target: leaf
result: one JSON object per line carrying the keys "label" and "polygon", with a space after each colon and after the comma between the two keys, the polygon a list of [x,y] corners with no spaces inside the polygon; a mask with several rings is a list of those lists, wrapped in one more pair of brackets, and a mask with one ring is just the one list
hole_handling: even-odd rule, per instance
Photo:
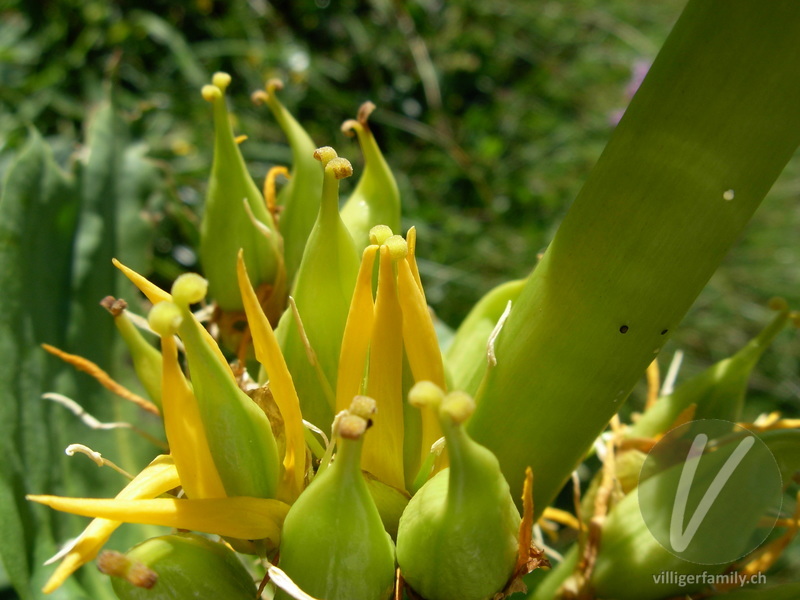
{"label": "leaf", "polygon": [[64,341],[69,306],[71,245],[78,204],[74,181],[59,169],[38,133],[32,130],[29,142],[10,167],[0,203],[0,320],[0,428],[0,451],[3,457],[0,468],[0,534],[3,540],[0,553],[9,578],[23,600],[36,597],[31,590],[31,580],[41,560],[55,549],[49,521],[41,511],[32,509],[23,499],[27,491],[44,489],[52,484],[50,471],[55,450],[48,429],[48,412],[39,396],[53,381],[48,375],[47,360],[37,343],[46,339],[58,344]]}
{"label": "leaf", "polygon": [[469,429],[477,441],[495,451],[516,497],[527,465],[533,466],[536,481],[535,504],[539,513],[547,506],[683,317],[782,170],[800,141],[800,82],[792,67],[800,58],[800,8],[790,0],[759,6],[715,0],[690,1],[538,267],[533,271],[496,343],[497,366],[488,373]]}

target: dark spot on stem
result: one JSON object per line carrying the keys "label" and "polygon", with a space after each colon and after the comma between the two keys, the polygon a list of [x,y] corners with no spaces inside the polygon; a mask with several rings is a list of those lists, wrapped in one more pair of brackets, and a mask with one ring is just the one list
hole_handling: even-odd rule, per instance
{"label": "dark spot on stem", "polygon": [[619,328],[620,333],[625,334],[629,329],[630,328],[626,325],[624,325]]}
{"label": "dark spot on stem", "polygon": [[665,335],[668,331],[668,329],[664,329],[661,331],[661,335]]}

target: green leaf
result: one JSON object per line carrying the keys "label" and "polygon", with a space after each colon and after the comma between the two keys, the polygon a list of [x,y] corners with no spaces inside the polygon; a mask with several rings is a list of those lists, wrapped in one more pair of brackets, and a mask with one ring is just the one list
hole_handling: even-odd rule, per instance
{"label": "green leaf", "polygon": [[43,559],[55,550],[49,515],[28,505],[24,493],[45,490],[54,483],[51,477],[52,459],[56,453],[49,410],[39,397],[53,382],[44,353],[38,346],[39,342],[63,343],[69,308],[71,247],[78,203],[74,182],[58,168],[38,133],[32,130],[29,142],[10,167],[0,203],[0,310],[0,419],[0,451],[3,457],[0,468],[0,533],[4,542],[0,545],[0,555],[9,578],[23,600],[38,597],[30,584]]}
{"label": "green leaf", "polygon": [[517,497],[526,465],[533,466],[537,514],[547,506],[683,317],[782,170],[800,141],[800,82],[793,67],[800,59],[800,7],[791,0],[771,2],[765,5],[717,0],[691,0],[675,27],[538,267],[534,270],[496,343],[497,365],[488,375],[469,428],[475,439],[495,452]]}

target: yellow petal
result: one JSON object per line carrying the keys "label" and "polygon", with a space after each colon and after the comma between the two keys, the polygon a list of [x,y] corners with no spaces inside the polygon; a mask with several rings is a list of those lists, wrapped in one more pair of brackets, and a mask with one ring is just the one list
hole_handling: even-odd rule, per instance
{"label": "yellow petal", "polygon": [[[411,267],[405,259],[398,262],[398,290],[402,316],[403,339],[407,356],[415,381],[431,381],[443,389],[446,389],[442,358],[432,320],[423,294],[413,275]],[[443,435],[434,411],[426,410],[422,412],[422,438],[421,461],[427,456],[433,443]]]}
{"label": "yellow petal", "polygon": [[78,515],[102,518],[130,523],[150,524],[196,531],[247,540],[268,539],[275,543],[279,542],[281,526],[290,506],[277,500],[246,497],[235,497],[219,499],[185,499],[165,498],[133,500],[79,498],[68,498],[52,496],[31,496],[27,499],[49,506],[53,509]]}
{"label": "yellow petal", "polygon": [[344,332],[338,367],[336,402],[336,413],[348,408],[354,396],[359,395],[364,373],[368,350],[373,327],[374,305],[372,294],[372,282],[374,259],[379,246],[371,245],[364,250],[348,315]]}
{"label": "yellow petal", "polygon": [[[155,304],[163,301],[172,300],[172,295],[163,290],[139,274],[123,264],[113,257],[112,264],[116,267],[146,296],[151,303]],[[228,364],[216,342],[207,330],[200,325],[204,339],[208,343],[219,359],[226,365]],[[234,377],[232,371],[230,376]]]}
{"label": "yellow petal", "polygon": [[371,433],[365,437],[362,463],[362,467],[381,481],[400,490],[405,490],[403,458],[403,444],[404,428],[402,374],[403,343],[402,334],[402,315],[398,301],[393,264],[388,246],[382,246],[380,250],[379,281],[374,313],[374,324],[369,356],[369,369],[367,383],[367,394],[376,400],[377,412]]}
{"label": "yellow petal", "polygon": [[411,271],[418,286],[424,297],[424,292],[416,261],[416,231],[415,227],[411,227],[408,231],[406,236],[408,247],[408,254],[407,258]]}
{"label": "yellow petal", "polygon": [[141,275],[124,265],[115,258],[112,258],[112,264],[120,270],[148,299],[151,303],[155,304],[162,301],[171,300],[171,295],[154,284]]}
{"label": "yellow petal", "polygon": [[191,498],[225,498],[226,493],[213,459],[195,397],[184,376],[178,362],[176,344],[173,336],[163,336],[162,341],[162,381],[163,415],[164,425],[171,452],[185,492]]}
{"label": "yellow petal", "polygon": [[286,448],[283,464],[283,477],[278,489],[279,498],[291,503],[302,493],[305,473],[305,436],[298,396],[290,373],[272,328],[262,309],[248,276],[241,249],[238,255],[237,272],[240,291],[252,337],[257,360],[263,365],[269,378],[270,390],[283,418],[286,440]]}
{"label": "yellow petal", "polygon": [[[96,518],[86,528],[76,540],[45,585],[42,591],[49,594],[62,585],[67,578],[81,566],[94,559],[116,529],[121,525],[121,521]],[[164,455],[158,457],[140,473],[117,495],[117,499],[153,498],[180,485],[176,468],[171,457]]]}

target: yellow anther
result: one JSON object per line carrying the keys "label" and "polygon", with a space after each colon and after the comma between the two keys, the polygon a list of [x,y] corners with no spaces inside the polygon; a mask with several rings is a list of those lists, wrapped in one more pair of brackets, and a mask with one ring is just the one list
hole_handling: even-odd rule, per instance
{"label": "yellow anther", "polygon": [[178,306],[170,301],[164,301],[153,306],[148,316],[148,322],[152,330],[161,336],[170,336],[175,334],[183,321],[183,316]]}
{"label": "yellow anther", "polygon": [[367,428],[368,424],[367,420],[359,416],[351,414],[343,414],[339,420],[338,425],[338,430],[339,434],[342,438],[354,440],[358,439],[363,435]]}
{"label": "yellow anther", "polygon": [[475,401],[470,395],[462,391],[454,391],[447,395],[442,402],[440,406],[440,414],[448,416],[454,422],[459,424],[464,422],[471,416],[475,409]]}
{"label": "yellow anther", "polygon": [[376,401],[371,397],[363,395],[356,395],[353,399],[348,410],[353,415],[355,415],[367,420],[370,419],[377,409]]}
{"label": "yellow anther", "polygon": [[173,284],[171,291],[174,301],[180,305],[187,305],[199,302],[206,296],[208,287],[208,281],[198,274],[192,273],[185,273],[178,277]]}
{"label": "yellow anther", "polygon": [[353,167],[348,159],[341,157],[334,157],[325,164],[325,168],[326,174],[331,172],[337,180],[350,177],[353,173]]}
{"label": "yellow anther", "polygon": [[255,90],[251,95],[251,100],[255,105],[259,106],[267,102],[269,96],[266,91],[262,90]]}
{"label": "yellow anther", "polygon": [[276,78],[271,78],[266,83],[265,88],[268,94],[272,94],[276,91],[282,90],[284,86],[283,81]]}
{"label": "yellow anther", "polygon": [[212,77],[212,84],[224,92],[231,82],[231,77],[228,73],[222,72],[216,72]]}
{"label": "yellow anther", "polygon": [[236,143],[236,144],[240,144],[247,140],[249,136],[245,135],[240,135],[233,138]]}
{"label": "yellow anther", "polygon": [[371,243],[377,245],[381,245],[385,243],[387,239],[393,236],[391,228],[385,225],[376,225],[370,229],[369,235]]}
{"label": "yellow anther", "polygon": [[408,254],[408,245],[405,239],[399,235],[394,235],[386,239],[384,243],[389,249],[390,254],[393,261],[398,261],[404,259]]}
{"label": "yellow anther", "polygon": [[338,155],[332,147],[328,146],[324,146],[316,149],[313,154],[314,158],[322,163],[324,167],[333,159],[338,157]]}
{"label": "yellow anther", "polygon": [[427,406],[438,406],[444,398],[444,391],[437,385],[430,381],[419,381],[409,390],[408,400],[411,405],[420,408]]}
{"label": "yellow anther", "polygon": [[222,92],[217,86],[209,84],[204,86],[201,90],[201,94],[204,99],[209,102],[213,102],[221,98],[222,98]]}
{"label": "yellow anther", "polygon": [[367,101],[362,103],[358,110],[357,119],[360,124],[364,127],[368,127],[368,121],[369,117],[376,108],[376,106],[372,101]]}

